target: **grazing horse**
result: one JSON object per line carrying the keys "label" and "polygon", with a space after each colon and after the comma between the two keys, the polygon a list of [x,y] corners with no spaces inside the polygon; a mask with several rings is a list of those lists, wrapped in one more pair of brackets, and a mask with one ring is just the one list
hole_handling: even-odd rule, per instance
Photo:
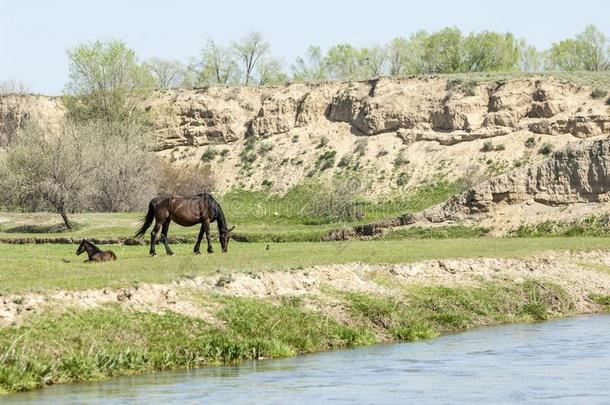
{"label": "grazing horse", "polygon": [[169,226],[172,220],[182,226],[193,226],[201,223],[200,231],[194,249],[194,254],[200,254],[200,245],[203,235],[206,235],[208,253],[213,253],[210,234],[210,223],[216,221],[218,226],[220,244],[223,252],[227,252],[230,233],[235,227],[229,229],[223,212],[220,206],[209,193],[203,193],[192,196],[167,195],[150,200],[148,212],[140,228],[135,235],[136,238],[142,237],[155,219],[155,224],[151,232],[150,255],[155,256],[155,245],[157,233],[161,230],[161,241],[164,243],[167,255],[172,255],[173,253],[169,246],[167,234]]}
{"label": "grazing horse", "polygon": [[103,251],[97,247],[87,240],[83,239],[80,244],[76,252],[77,255],[79,255],[86,251],[88,255],[88,259],[84,262],[100,262],[116,260],[117,258],[115,254],[111,250]]}

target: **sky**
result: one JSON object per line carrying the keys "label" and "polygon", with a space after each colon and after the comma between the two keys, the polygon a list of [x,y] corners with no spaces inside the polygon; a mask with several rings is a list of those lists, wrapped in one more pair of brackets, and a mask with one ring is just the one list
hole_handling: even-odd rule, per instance
{"label": "sky", "polygon": [[358,46],[386,43],[397,36],[407,36],[421,29],[432,31],[449,26],[456,26],[464,32],[487,30],[513,33],[519,38],[523,37],[540,49],[580,32],[589,24],[593,24],[610,36],[610,2],[601,0],[555,1],[515,0],[498,2],[469,0],[449,1],[420,0],[416,2],[380,0],[308,0],[296,2],[272,0],[199,1],[191,0],[100,0],[96,1],[72,0],[0,0],[0,81],[15,80],[23,82],[31,92],[52,95],[61,94],[68,79],[68,62],[66,50],[80,43],[101,39],[119,39],[124,41],[143,59],[154,56],[185,61],[197,56],[208,38],[225,45],[242,37],[249,31],[260,31],[271,44],[274,56],[283,58],[287,66],[311,45],[318,45],[325,49],[337,43],[348,43]]}

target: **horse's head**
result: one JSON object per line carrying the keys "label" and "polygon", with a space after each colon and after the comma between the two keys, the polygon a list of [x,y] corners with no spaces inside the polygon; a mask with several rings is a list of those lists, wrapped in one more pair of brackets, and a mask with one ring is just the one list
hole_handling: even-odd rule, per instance
{"label": "horse's head", "polygon": [[76,252],[77,255],[79,255],[86,251],[86,243],[87,243],[85,239],[83,239],[80,244]]}
{"label": "horse's head", "polygon": [[235,226],[232,227],[228,229],[226,227],[225,229],[221,231],[219,237],[222,250],[225,254],[228,250],[228,245],[231,235],[231,233],[235,227]]}

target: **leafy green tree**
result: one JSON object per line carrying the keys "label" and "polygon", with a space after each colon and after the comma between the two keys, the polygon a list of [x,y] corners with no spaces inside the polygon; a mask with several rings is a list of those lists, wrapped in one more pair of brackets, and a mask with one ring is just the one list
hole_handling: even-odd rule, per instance
{"label": "leafy green tree", "polygon": [[368,78],[380,76],[386,74],[388,62],[388,52],[386,48],[379,45],[369,47],[359,50],[359,55],[362,65],[363,75]]}
{"label": "leafy green tree", "polygon": [[525,39],[521,39],[517,42],[517,46],[519,55],[518,65],[518,69],[523,72],[539,72],[543,70],[544,66],[544,55],[536,49],[536,47],[527,43]]}
{"label": "leafy green tree", "polygon": [[566,71],[577,71],[581,70],[592,71],[608,70],[610,68],[608,44],[608,38],[594,26],[590,25],[581,33],[574,38],[566,39],[552,45],[549,54],[550,63],[553,68]]}
{"label": "leafy green tree", "polygon": [[136,111],[139,100],[153,88],[154,80],[147,68],[139,62],[134,51],[127,47],[125,43],[115,40],[105,42],[99,41],[79,45],[67,51],[69,59],[69,81],[66,86],[67,102],[71,117],[75,119],[83,120],[95,118],[102,118],[108,121],[119,121],[131,118]]}
{"label": "leafy green tree", "polygon": [[293,80],[297,81],[316,82],[323,81],[328,79],[328,71],[325,60],[320,47],[316,46],[310,46],[307,51],[305,57],[297,57],[294,63],[291,67],[293,74]]}
{"label": "leafy green tree", "polygon": [[274,85],[285,84],[288,80],[288,76],[283,70],[283,63],[278,59],[265,57],[259,60],[259,62],[256,67],[255,72],[259,85]]}
{"label": "leafy green tree", "polygon": [[329,72],[330,78],[338,80],[354,80],[362,78],[363,74],[363,62],[362,53],[356,48],[348,44],[339,44],[329,49],[325,62]]}
{"label": "leafy green tree", "polygon": [[233,43],[233,47],[241,64],[241,68],[244,75],[243,84],[247,86],[250,82],[252,80],[253,74],[261,58],[268,54],[270,47],[269,43],[264,40],[260,32],[249,32],[242,40]]}
{"label": "leafy green tree", "polygon": [[213,41],[209,39],[201,53],[201,60],[199,64],[201,68],[197,74],[197,82],[200,84],[233,84],[238,83],[240,74],[237,62],[236,62],[230,49],[218,45]]}
{"label": "leafy green tree", "polygon": [[411,73],[408,68],[411,64],[412,54],[412,44],[408,39],[400,37],[392,40],[389,45],[387,51],[388,55],[389,75],[403,75]]}
{"label": "leafy green tree", "polygon": [[421,32],[414,37],[414,41],[421,41],[423,48],[421,63],[418,69],[418,73],[451,73],[463,71],[462,48],[462,35],[459,29],[453,27],[449,27],[428,35],[424,32]]}
{"label": "leafy green tree", "polygon": [[484,31],[477,33],[472,33],[463,39],[463,68],[458,69],[462,71],[478,72],[491,71],[507,71],[515,69],[519,58],[519,52],[515,38],[510,33],[502,34],[494,32]]}
{"label": "leafy green tree", "polygon": [[184,80],[186,71],[185,66],[180,62],[176,60],[166,59],[155,57],[145,60],[144,64],[154,79],[156,88],[166,88],[179,87]]}

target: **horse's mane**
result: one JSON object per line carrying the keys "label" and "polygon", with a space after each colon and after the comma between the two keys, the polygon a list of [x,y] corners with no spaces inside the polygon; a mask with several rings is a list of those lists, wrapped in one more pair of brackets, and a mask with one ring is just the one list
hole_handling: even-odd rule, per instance
{"label": "horse's mane", "polygon": [[89,241],[87,240],[82,240],[84,241],[80,242],[86,246],[88,246],[87,245],[92,247],[95,253],[101,252],[102,250],[95,245]]}
{"label": "horse's mane", "polygon": [[205,192],[196,195],[203,199],[208,203],[210,210],[211,216],[210,220],[216,220],[217,222],[219,232],[226,232],[228,229],[226,219],[223,211],[218,202],[213,198],[211,194]]}

